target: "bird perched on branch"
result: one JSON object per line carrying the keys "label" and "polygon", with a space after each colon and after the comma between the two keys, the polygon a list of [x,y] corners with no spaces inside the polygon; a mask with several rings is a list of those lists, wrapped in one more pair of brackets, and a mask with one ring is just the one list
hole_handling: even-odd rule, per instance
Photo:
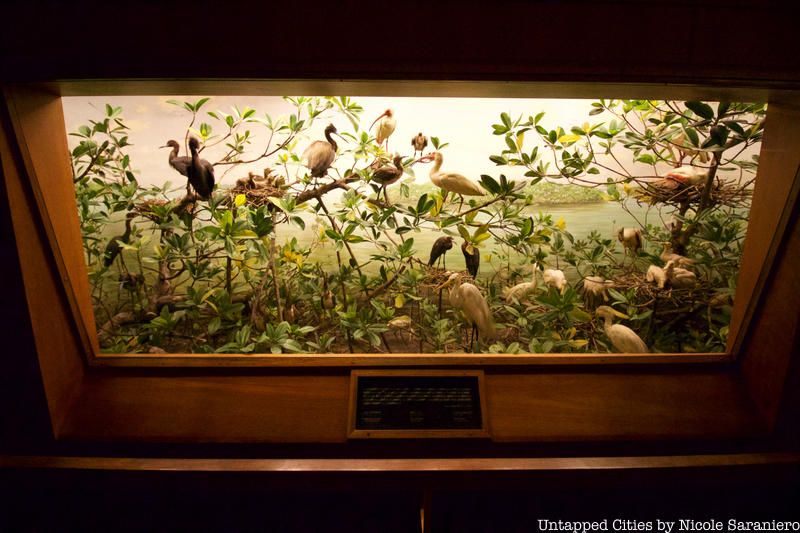
{"label": "bird perched on branch", "polygon": [[630,328],[621,324],[613,324],[613,317],[628,318],[627,315],[623,314],[608,306],[602,305],[595,310],[596,315],[604,319],[604,330],[612,345],[616,351],[623,353],[649,353],[649,349],[642,339]]}
{"label": "bird perched on branch", "polygon": [[479,270],[480,264],[480,252],[475,246],[463,241],[461,247],[462,253],[464,256],[467,269],[470,275],[475,279]]}
{"label": "bird perched on branch", "polygon": [[556,288],[562,295],[565,291],[567,286],[567,281],[563,271],[554,269],[546,269],[543,273],[543,280],[546,286]]}
{"label": "bird perched on branch", "polygon": [[304,162],[304,165],[311,170],[311,176],[317,178],[325,176],[328,170],[335,159],[338,146],[332,137],[333,133],[340,137],[334,124],[329,124],[324,130],[324,134],[326,141],[315,141],[304,150],[301,158]]}
{"label": "bird perched on branch", "polygon": [[625,252],[631,255],[635,258],[642,247],[643,239],[641,230],[638,228],[620,228],[618,232],[618,239],[623,245]]}
{"label": "bird perched on branch", "polygon": [[132,229],[131,225],[133,216],[129,213],[126,217],[125,222],[125,231],[120,235],[112,238],[108,243],[105,249],[103,259],[103,263],[105,267],[110,267],[122,250],[122,245],[128,243]]}
{"label": "bird perched on branch", "polygon": [[414,148],[414,155],[415,157],[418,151],[421,155],[428,144],[428,140],[426,136],[420,131],[417,135],[412,138],[411,143]]}
{"label": "bird perched on branch", "polygon": [[519,302],[525,301],[528,297],[534,293],[537,287],[537,269],[538,271],[537,263],[534,262],[532,266],[532,280],[528,282],[522,282],[508,289],[505,293],[505,299],[507,304],[513,303],[514,301]]}
{"label": "bird perched on branch", "polygon": [[697,283],[697,275],[693,272],[683,268],[676,267],[674,261],[668,261],[664,268],[665,275],[672,288],[681,289],[685,289],[694,288]]}
{"label": "bird perched on branch", "polygon": [[386,187],[398,181],[402,176],[404,171],[402,163],[402,156],[396,154],[393,159],[393,165],[388,164],[381,166],[374,171],[371,178],[374,181],[380,184],[385,196],[386,202],[389,203],[388,192]]}
{"label": "bird perched on branch", "polygon": [[443,236],[436,239],[431,249],[428,266],[432,266],[438,260],[444,264],[444,268],[446,269],[446,261],[445,257],[448,250],[452,249],[453,245],[453,237],[449,236]]}
{"label": "bird perched on branch", "polygon": [[189,147],[191,154],[191,163],[188,168],[188,172],[187,176],[190,184],[200,197],[204,199],[209,199],[213,192],[215,181],[214,170],[213,166],[206,159],[201,159],[198,154],[199,144],[199,140],[192,136],[189,140]]}
{"label": "bird perched on branch", "polygon": [[[168,164],[182,175],[188,177],[188,169],[191,164],[191,157],[187,156],[178,156],[179,150],[179,143],[173,139],[166,142],[168,143],[158,148],[172,148],[171,152],[168,155]],[[187,195],[189,192],[189,184],[187,181]]]}
{"label": "bird perched on branch", "polygon": [[463,312],[468,322],[472,327],[472,331],[469,350],[472,351],[473,342],[477,342],[479,337],[489,340],[496,336],[495,322],[487,302],[476,286],[470,283],[461,283],[459,274],[453,272],[445,282],[437,288],[442,289],[450,285],[449,296],[450,305]]}
{"label": "bird perched on branch", "polygon": [[[431,182],[445,191],[445,199],[448,192],[453,192],[459,196],[463,206],[463,196],[484,196],[484,191],[479,185],[460,174],[440,171],[443,160],[443,155],[439,152],[435,152],[433,155],[435,163],[429,174]],[[459,211],[462,208],[460,204]]]}
{"label": "bird perched on branch", "polygon": [[378,145],[386,144],[386,148],[388,151],[388,139],[392,134],[396,127],[396,121],[392,109],[386,109],[380,116],[376,118],[374,122],[370,125],[370,130],[378,122],[378,126],[376,130],[375,138]]}
{"label": "bird perched on branch", "polygon": [[667,281],[667,276],[664,270],[656,265],[650,265],[646,273],[646,281],[650,283],[656,283],[659,289],[663,289]]}

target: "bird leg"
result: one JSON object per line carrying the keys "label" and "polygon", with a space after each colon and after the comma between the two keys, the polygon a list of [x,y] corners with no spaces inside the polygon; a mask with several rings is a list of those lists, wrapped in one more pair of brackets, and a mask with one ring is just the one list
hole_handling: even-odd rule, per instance
{"label": "bird leg", "polygon": [[460,200],[458,212],[460,215],[463,206],[464,200],[463,195],[459,195]]}

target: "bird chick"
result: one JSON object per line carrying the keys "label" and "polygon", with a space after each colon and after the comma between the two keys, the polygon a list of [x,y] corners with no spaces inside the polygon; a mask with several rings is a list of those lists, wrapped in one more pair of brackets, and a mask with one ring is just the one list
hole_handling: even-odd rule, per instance
{"label": "bird chick", "polygon": [[668,242],[663,244],[663,250],[660,256],[661,259],[665,264],[669,261],[673,261],[674,264],[679,267],[684,267],[693,265],[696,261],[679,254],[673,252],[671,244]]}
{"label": "bird chick", "polygon": [[646,281],[650,283],[656,283],[659,289],[663,289],[667,281],[667,276],[666,272],[662,268],[655,265],[649,265],[646,275]]}
{"label": "bird chick", "polygon": [[664,271],[671,287],[677,289],[688,289],[696,287],[697,282],[697,277],[695,273],[683,268],[676,267],[674,261],[668,261],[664,268]]}
{"label": "bird chick", "polygon": [[565,291],[567,286],[567,281],[563,271],[554,269],[546,269],[543,273],[543,279],[544,283],[547,287],[556,288],[562,295]]}
{"label": "bird chick", "polygon": [[527,282],[523,282],[506,289],[504,295],[507,304],[513,304],[515,301],[520,303],[524,301],[534,294],[537,287],[537,267],[536,263],[533,263],[532,272],[532,281]]}
{"label": "bird chick", "polygon": [[583,281],[583,289],[582,287],[584,305],[588,309],[594,309],[599,305],[608,301],[609,297],[607,288],[613,285],[613,282],[606,280],[599,276],[587,276]]}
{"label": "bird chick", "polygon": [[638,253],[642,246],[643,239],[641,230],[638,228],[620,228],[618,232],[618,239],[623,245],[625,251],[635,257]]}
{"label": "bird chick", "polygon": [[414,136],[411,141],[411,144],[414,148],[414,156],[415,158],[418,151],[421,155],[428,144],[428,140],[426,136],[421,132],[419,132],[418,135]]}

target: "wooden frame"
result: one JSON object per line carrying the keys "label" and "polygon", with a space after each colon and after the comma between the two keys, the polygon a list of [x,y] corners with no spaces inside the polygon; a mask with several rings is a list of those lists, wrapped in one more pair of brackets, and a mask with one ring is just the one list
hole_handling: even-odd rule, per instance
{"label": "wooden frame", "polygon": [[[490,437],[487,415],[484,381],[484,372],[480,370],[353,370],[350,374],[350,388],[348,418],[348,438],[486,438]],[[388,430],[371,430],[357,429],[356,425],[357,407],[357,394],[359,382],[359,378],[368,376],[403,376],[426,377],[463,376],[473,376],[477,378],[481,413],[481,429],[467,429],[406,430],[402,429]]]}
{"label": "wooden frame", "polygon": [[[80,241],[77,217],[65,199],[73,194],[67,175],[70,162],[65,152],[49,153],[49,162],[57,172],[42,169],[43,154],[53,146],[66,145],[66,138],[55,125],[62,113],[55,103],[36,108],[31,99],[20,98],[20,88],[8,90],[12,125],[18,137],[26,139],[20,150],[42,218],[65,288],[88,363],[93,366],[226,367],[412,366],[467,365],[553,365],[687,363],[714,363],[734,360],[740,348],[757,301],[798,193],[798,181],[792,172],[782,172],[770,182],[770,194],[757,193],[765,188],[756,185],[752,209],[757,214],[748,226],[741,277],[726,351],[718,353],[672,354],[523,354],[510,356],[502,354],[458,355],[406,354],[389,355],[363,354],[296,354],[275,356],[268,354],[220,354],[212,356],[199,354],[104,354],[100,352],[88,291],[86,267],[76,246]],[[330,82],[315,80],[281,80],[277,81],[182,82],[180,90],[196,93],[266,94],[336,92],[369,95],[391,93],[402,95],[480,96],[536,97],[540,96],[583,97],[600,94],[616,97],[646,96],[654,98],[730,99],[747,100],[767,99],[771,93],[762,89],[725,89],[694,86],[664,86],[609,84],[524,83],[504,84],[493,82],[412,82],[346,81]],[[174,86],[161,82],[112,81],[98,83],[64,82],[55,87],[62,95],[139,93],[146,94],[173,93]],[[767,147],[761,162],[761,173],[774,173],[781,163]],[[797,100],[797,94],[783,92],[779,97]],[[771,235],[770,241],[752,236]]]}
{"label": "wooden frame", "polygon": [[[800,159],[800,111],[795,93],[766,91],[771,110],[761,169],[770,168],[770,201],[754,203],[758,239],[748,238],[742,271],[748,273],[751,306],[739,313],[752,316],[748,330],[737,333],[734,362],[725,355],[659,356],[655,359],[610,356],[531,358],[524,361],[508,356],[449,357],[403,356],[380,361],[369,358],[311,356],[288,362],[296,368],[225,369],[250,364],[232,357],[215,361],[214,369],[159,368],[185,366],[185,360],[168,358],[145,369],[114,368],[104,361],[84,361],[87,339],[74,319],[86,305],[68,274],[70,258],[53,249],[52,242],[77,242],[75,233],[59,221],[70,214],[50,200],[48,187],[35,191],[33,185],[63,175],[67,158],[57,92],[50,86],[7,87],[0,139],[0,153],[44,390],[47,398],[53,436],[57,439],[180,442],[287,442],[346,443],[349,367],[387,365],[428,366],[478,366],[485,369],[486,408],[493,442],[752,438],[766,435],[779,423],[784,386],[798,338],[798,282],[791,262],[800,256],[800,235],[795,217],[796,173]],[[696,88],[662,88],[664,97],[695,92]],[[181,83],[180,88],[208,89],[207,82]],[[169,92],[170,82],[161,82],[158,92]],[[138,366],[136,359],[128,359],[120,366]],[[295,421],[301,418],[310,422],[300,427]],[[739,94],[719,89],[721,96]],[[189,364],[207,366],[201,359]]]}

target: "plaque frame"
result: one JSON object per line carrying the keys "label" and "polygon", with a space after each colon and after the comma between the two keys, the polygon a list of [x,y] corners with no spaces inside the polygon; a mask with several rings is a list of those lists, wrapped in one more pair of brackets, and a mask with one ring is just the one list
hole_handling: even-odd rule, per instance
{"label": "plaque frame", "polygon": [[[415,439],[428,438],[490,438],[485,390],[485,374],[483,370],[436,370],[424,369],[420,370],[408,369],[357,369],[351,371],[348,407],[348,439],[375,438],[386,438],[390,439],[409,438]],[[456,377],[473,376],[477,378],[478,386],[479,403],[481,412],[481,427],[465,429],[356,429],[356,420],[358,397],[358,384],[361,377],[377,377]]]}

